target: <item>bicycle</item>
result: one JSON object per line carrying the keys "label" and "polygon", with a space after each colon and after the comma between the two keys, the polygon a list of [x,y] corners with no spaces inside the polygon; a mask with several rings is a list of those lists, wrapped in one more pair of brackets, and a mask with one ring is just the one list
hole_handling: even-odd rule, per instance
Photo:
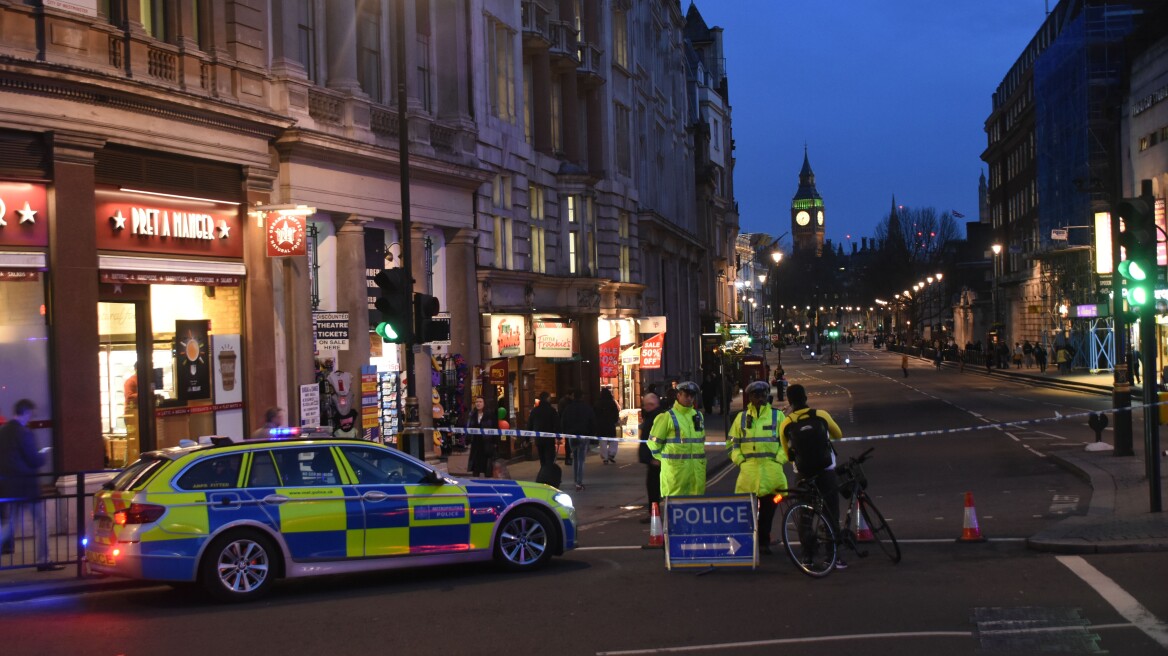
{"label": "bicycle", "polygon": [[799,481],[795,488],[779,491],[784,496],[783,503],[788,506],[783,514],[782,542],[789,557],[796,567],[809,576],[819,578],[828,575],[834,568],[838,553],[838,544],[833,521],[829,521],[824,511],[825,501],[812,480]]}
{"label": "bicycle", "polygon": [[[846,464],[837,466],[836,471],[839,481],[840,494],[847,500],[847,510],[841,532],[842,543],[861,557],[866,557],[868,551],[860,550],[858,543],[874,542],[894,563],[899,563],[902,556],[899,545],[889,525],[866,491],[868,483],[861,464],[869,459],[874,447],[871,447],[857,457],[850,458]],[[862,518],[864,526],[859,525]]]}

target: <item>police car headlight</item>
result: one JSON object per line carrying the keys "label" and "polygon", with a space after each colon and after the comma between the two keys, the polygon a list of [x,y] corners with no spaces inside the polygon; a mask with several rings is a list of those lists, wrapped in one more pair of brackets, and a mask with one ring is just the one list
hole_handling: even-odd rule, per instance
{"label": "police car headlight", "polygon": [[560,492],[553,497],[553,500],[557,503],[565,507],[574,508],[573,500],[570,495]]}

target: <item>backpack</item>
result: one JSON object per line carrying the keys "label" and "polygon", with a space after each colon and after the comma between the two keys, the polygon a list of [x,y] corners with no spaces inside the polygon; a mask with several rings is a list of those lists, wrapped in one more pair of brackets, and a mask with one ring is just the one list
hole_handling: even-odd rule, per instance
{"label": "backpack", "polygon": [[808,413],[787,426],[785,433],[790,454],[800,474],[804,476],[813,476],[827,470],[832,464],[834,449],[830,442],[830,438],[826,421],[817,415],[815,410],[811,409]]}

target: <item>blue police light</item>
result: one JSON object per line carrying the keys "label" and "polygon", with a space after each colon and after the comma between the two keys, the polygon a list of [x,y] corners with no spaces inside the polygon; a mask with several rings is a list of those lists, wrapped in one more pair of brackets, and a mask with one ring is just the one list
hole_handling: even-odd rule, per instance
{"label": "blue police light", "polygon": [[278,438],[299,436],[301,430],[297,427],[274,427],[269,429],[269,433],[271,437]]}

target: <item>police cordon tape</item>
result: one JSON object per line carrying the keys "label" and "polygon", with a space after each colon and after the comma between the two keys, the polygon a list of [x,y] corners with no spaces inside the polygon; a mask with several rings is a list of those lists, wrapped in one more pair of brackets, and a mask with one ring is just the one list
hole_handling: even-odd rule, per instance
{"label": "police cordon tape", "polygon": [[[1055,413],[1055,417],[1048,417],[1005,422],[990,423],[974,426],[860,436],[841,438],[840,442],[856,442],[925,436],[946,435],[978,431],[1033,426],[1051,422],[1059,422],[1071,419],[1087,418],[1096,412],[1088,411],[1079,413],[1065,414]],[[473,435],[560,439],[584,439],[633,444],[648,442],[642,439],[618,437],[606,437],[512,429],[450,427],[423,427],[423,430],[431,430],[458,435]],[[1133,404],[1127,411],[1168,405],[1168,400],[1149,404]],[[705,446],[727,446],[727,441],[706,441]],[[1114,414],[1118,409],[1111,408],[1097,412]]]}

